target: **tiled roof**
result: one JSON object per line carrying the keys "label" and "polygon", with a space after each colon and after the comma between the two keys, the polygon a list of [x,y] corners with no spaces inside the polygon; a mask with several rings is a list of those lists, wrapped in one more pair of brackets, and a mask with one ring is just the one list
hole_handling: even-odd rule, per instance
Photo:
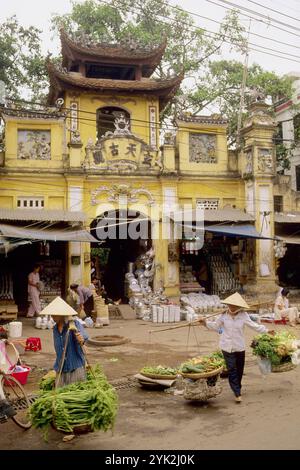
{"label": "tiled roof", "polygon": [[165,37],[160,45],[151,49],[138,47],[129,46],[118,44],[112,44],[102,43],[96,44],[87,42],[86,44],[74,40],[69,37],[64,30],[61,30],[61,38],[63,62],[63,66],[67,67],[68,62],[76,60],[89,61],[103,63],[129,65],[142,65],[143,75],[149,77],[154,71],[159,64],[166,49],[167,41]]}
{"label": "tiled roof", "polygon": [[168,79],[154,79],[144,78],[141,80],[119,80],[109,79],[87,78],[78,73],[72,72],[66,72],[59,70],[48,60],[48,71],[50,78],[50,89],[49,102],[53,102],[63,90],[69,89],[94,92],[117,91],[124,91],[129,93],[142,94],[150,94],[159,97],[162,105],[165,105],[175,93],[179,87],[181,82],[184,78],[184,74]]}
{"label": "tiled roof", "polygon": [[178,117],[179,122],[180,121],[207,124],[227,124],[228,122],[227,120],[220,117],[209,116],[201,115],[187,115],[183,114]]}
{"label": "tiled roof", "polygon": [[85,45],[71,39],[64,30],[61,30],[61,40],[63,51],[64,53],[64,47],[71,49],[74,53],[78,52],[94,56],[98,58],[105,58],[126,59],[140,61],[150,61],[154,58],[160,57],[161,58],[165,50],[167,43],[166,37],[159,46],[149,50],[145,48],[143,49],[131,49],[120,44],[110,44],[104,43]]}

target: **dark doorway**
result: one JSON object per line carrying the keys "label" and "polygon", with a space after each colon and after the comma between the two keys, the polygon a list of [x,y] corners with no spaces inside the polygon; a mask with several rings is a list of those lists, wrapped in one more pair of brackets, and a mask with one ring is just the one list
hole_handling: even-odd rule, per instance
{"label": "dark doorway", "polygon": [[[129,263],[135,263],[138,257],[151,248],[151,223],[149,219],[138,212],[131,211],[130,214],[125,210],[118,210],[115,212],[106,212],[94,220],[91,225],[91,233],[97,238],[102,241],[101,250],[106,250],[105,265],[100,266],[101,278],[102,283],[105,287],[108,297],[115,301],[120,299],[124,302],[126,298],[125,287],[125,275],[128,270]],[[97,230],[99,223],[102,227],[106,226],[115,229],[105,238],[104,230]],[[134,239],[130,237],[130,228],[136,228],[136,232],[141,235]],[[97,244],[91,244],[92,248],[97,246]],[[141,218],[141,222],[137,221]],[[127,238],[125,236],[127,231]]]}

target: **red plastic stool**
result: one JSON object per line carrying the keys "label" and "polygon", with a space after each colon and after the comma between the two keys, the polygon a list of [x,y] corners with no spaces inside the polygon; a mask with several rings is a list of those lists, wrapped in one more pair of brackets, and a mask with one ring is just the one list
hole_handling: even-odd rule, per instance
{"label": "red plastic stool", "polygon": [[28,339],[27,337],[25,351],[39,351],[43,348],[41,346],[41,342],[40,338],[34,337],[29,337]]}

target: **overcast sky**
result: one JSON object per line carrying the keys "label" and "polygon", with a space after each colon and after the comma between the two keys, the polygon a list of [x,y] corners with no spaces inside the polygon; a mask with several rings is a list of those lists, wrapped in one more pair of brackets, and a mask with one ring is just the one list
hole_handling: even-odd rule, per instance
{"label": "overcast sky", "polygon": [[[280,58],[256,51],[250,51],[249,63],[257,62],[268,70],[272,70],[281,75],[293,71],[300,71],[300,0],[255,0],[263,6],[259,6],[249,0],[229,0],[233,4],[250,9],[277,20],[283,23],[276,26],[291,32],[282,31],[260,21],[251,20],[251,32],[270,38],[266,39],[250,35],[250,42],[258,45],[249,47],[256,48],[260,45],[275,50],[268,52],[286,57]],[[50,20],[52,12],[61,14],[70,12],[72,3],[68,0],[0,0],[0,22],[4,21],[8,17],[15,14],[24,26],[34,25],[43,30],[43,44],[44,52],[50,51],[56,54],[59,50],[58,38],[53,40],[53,35],[50,31]],[[205,16],[216,21],[221,21],[230,5],[223,3],[219,0],[172,0],[173,5],[177,4],[195,14]],[[194,16],[196,24],[210,31],[217,31],[218,25],[210,20]],[[249,24],[249,18],[241,16],[242,23],[248,30]],[[292,17],[292,19],[269,10],[268,7],[279,12]],[[232,58],[241,59],[243,58],[235,53]],[[290,44],[289,45],[277,44],[274,40]],[[256,18],[254,13],[244,13]],[[287,54],[295,55],[287,60]],[[216,7],[216,3],[224,5]],[[291,26],[295,29],[290,29],[287,25]]]}

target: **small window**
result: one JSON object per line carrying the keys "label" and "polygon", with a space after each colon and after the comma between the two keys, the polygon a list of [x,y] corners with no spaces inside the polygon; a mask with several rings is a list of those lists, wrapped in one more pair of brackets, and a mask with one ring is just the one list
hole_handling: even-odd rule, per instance
{"label": "small window", "polygon": [[274,211],[279,213],[283,212],[283,196],[274,196]]}
{"label": "small window", "polygon": [[196,203],[196,207],[199,209],[204,209],[217,210],[219,206],[219,199],[197,199]]}
{"label": "small window", "polygon": [[19,208],[40,209],[44,207],[44,198],[42,197],[33,197],[29,198],[23,197],[19,197],[17,200],[17,207]]}

